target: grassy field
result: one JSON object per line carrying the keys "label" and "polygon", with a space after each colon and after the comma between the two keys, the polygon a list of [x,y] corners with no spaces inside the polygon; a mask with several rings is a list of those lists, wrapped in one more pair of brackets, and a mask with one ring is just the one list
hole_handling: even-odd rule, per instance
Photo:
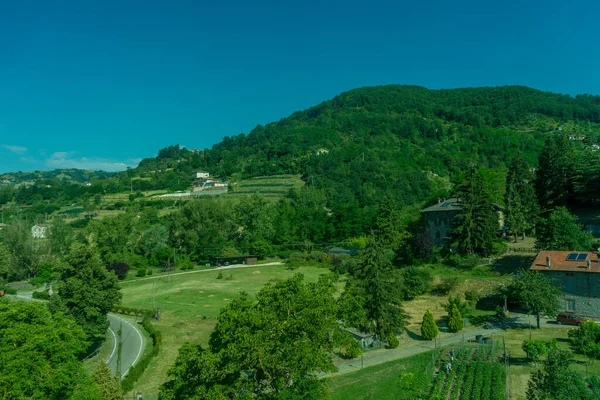
{"label": "grassy field", "polygon": [[220,309],[226,304],[239,296],[240,291],[245,291],[252,295],[256,294],[265,284],[277,282],[290,277],[297,272],[303,273],[306,280],[315,281],[320,275],[329,272],[325,269],[314,267],[302,267],[295,271],[286,270],[284,266],[257,266],[249,268],[222,270],[224,277],[232,275],[233,280],[217,279],[219,270],[170,277],[170,283],[165,276],[155,279],[143,280],[122,284],[123,306],[147,308],[161,307],[162,320],[153,322],[163,334],[163,345],[158,357],[153,360],[135,388],[143,393],[145,399],[157,399],[159,385],[167,380],[167,372],[177,356],[179,347],[185,342],[206,344],[213,329]]}
{"label": "grassy field", "polygon": [[418,355],[362,369],[356,372],[346,374],[330,378],[330,388],[333,400],[345,400],[349,399],[358,400],[391,400],[398,399],[398,387],[400,386],[401,375],[408,372],[415,373],[416,371],[423,372],[424,383],[427,385],[432,379],[425,373],[427,366],[431,363],[432,357],[431,352],[426,352]]}
{"label": "grassy field", "polygon": [[300,175],[277,175],[273,176],[257,177],[239,181],[232,184],[233,192],[228,194],[228,196],[251,195],[255,194],[262,195],[266,197],[280,197],[285,195],[290,189],[303,187],[304,183],[301,179]]}

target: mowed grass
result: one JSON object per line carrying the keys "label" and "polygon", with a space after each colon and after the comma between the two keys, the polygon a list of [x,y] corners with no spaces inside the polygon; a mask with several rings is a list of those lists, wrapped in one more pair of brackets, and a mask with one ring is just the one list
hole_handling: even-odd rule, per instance
{"label": "mowed grass", "polygon": [[[521,346],[524,340],[529,339],[530,335],[530,331],[527,327],[522,329],[510,329],[501,334],[505,341],[510,356],[509,383],[509,399],[515,399],[524,398],[526,393],[527,387],[531,372],[535,371],[542,368],[541,364],[535,366],[528,360],[526,355]],[[543,327],[540,329],[531,329],[531,339],[551,340],[555,339],[559,347],[573,351],[568,335],[569,327]],[[583,355],[574,353],[571,368],[584,377],[586,376],[586,368],[587,360]],[[600,375],[600,364],[596,360],[587,367],[589,375]],[[532,317],[532,325],[535,326],[534,318]]]}
{"label": "mowed grass", "polygon": [[[145,399],[157,399],[159,386],[168,379],[167,372],[176,359],[179,349],[184,342],[207,344],[210,334],[215,326],[217,317],[221,308],[238,297],[242,290],[254,296],[267,282],[272,284],[290,277],[297,273],[303,273],[306,281],[316,281],[320,275],[328,273],[328,269],[316,267],[301,267],[296,271],[287,270],[284,265],[266,266],[257,265],[252,267],[235,269],[214,270],[170,277],[170,283],[168,277],[126,283],[122,285],[123,305],[130,307],[151,308],[155,306],[161,308],[161,321],[152,321],[163,334],[163,345],[157,357],[152,361],[134,389],[143,393]],[[224,279],[217,279],[219,272],[223,273]],[[231,273],[233,280],[225,280]]]}
{"label": "mowed grass", "polygon": [[[427,367],[432,360],[432,351],[421,354],[362,369],[356,372],[346,374],[334,377],[329,379],[333,400],[364,400],[368,399],[377,400],[393,400],[398,399],[398,389],[401,381],[401,374],[409,372],[414,374],[421,373],[425,373]],[[425,383],[429,383],[431,379],[429,375]]]}

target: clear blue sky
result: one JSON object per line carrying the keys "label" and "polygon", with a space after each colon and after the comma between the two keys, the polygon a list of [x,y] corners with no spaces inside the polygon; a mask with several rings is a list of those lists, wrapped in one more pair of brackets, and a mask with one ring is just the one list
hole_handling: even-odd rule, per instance
{"label": "clear blue sky", "polygon": [[600,52],[598,47],[600,2],[594,1],[535,0],[477,1],[275,1],[147,1],[121,0],[33,1],[0,1],[0,172],[65,167],[120,169],[156,154],[159,148],[178,143],[191,148],[209,147],[225,136],[249,132],[254,126],[274,121],[353,88],[381,84],[414,84],[434,88],[519,84],[556,92],[600,94]]}

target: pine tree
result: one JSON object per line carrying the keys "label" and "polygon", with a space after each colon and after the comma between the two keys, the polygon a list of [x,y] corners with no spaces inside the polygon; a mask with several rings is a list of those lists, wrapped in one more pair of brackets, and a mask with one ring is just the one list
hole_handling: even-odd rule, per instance
{"label": "pine tree", "polygon": [[517,235],[522,234],[525,238],[525,232],[534,226],[537,215],[537,202],[535,197],[534,184],[534,177],[527,163],[521,156],[517,156],[512,161],[508,171],[506,179],[505,210],[505,224],[514,236],[516,243],[517,239]]}
{"label": "pine tree", "polygon": [[422,324],[421,329],[421,337],[426,340],[432,340],[438,336],[439,329],[437,325],[434,320],[433,315],[428,308],[424,315]]}
{"label": "pine tree", "polygon": [[370,237],[367,247],[362,256],[353,281],[357,291],[364,299],[364,309],[369,331],[376,333],[379,337],[384,338],[391,333],[398,333],[405,328],[408,317],[402,306],[402,278],[386,256],[385,250],[374,237]]}
{"label": "pine tree", "polygon": [[472,166],[468,171],[463,182],[457,187],[457,196],[462,209],[456,217],[458,223],[452,233],[452,244],[461,254],[472,254],[492,251],[491,250],[493,243],[496,238],[498,229],[498,216],[492,205],[492,195],[487,183]]}
{"label": "pine tree", "polygon": [[457,306],[454,304],[449,315],[448,328],[451,332],[457,332],[461,331],[464,327],[464,323],[462,317],[462,316]]}
{"label": "pine tree", "polygon": [[573,169],[572,154],[572,148],[565,134],[560,136],[547,138],[538,162],[538,168],[536,172],[536,190],[539,203],[543,213],[546,214],[558,207],[567,205],[572,192]]}

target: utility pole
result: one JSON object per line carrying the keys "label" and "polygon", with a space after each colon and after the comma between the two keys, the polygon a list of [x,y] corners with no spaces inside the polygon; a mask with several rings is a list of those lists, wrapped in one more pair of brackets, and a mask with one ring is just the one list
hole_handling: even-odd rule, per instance
{"label": "utility pole", "polygon": [[121,321],[120,328],[118,331],[118,342],[117,357],[117,361],[116,372],[119,383],[121,382],[121,366],[122,358],[121,360],[122,354],[122,323]]}

